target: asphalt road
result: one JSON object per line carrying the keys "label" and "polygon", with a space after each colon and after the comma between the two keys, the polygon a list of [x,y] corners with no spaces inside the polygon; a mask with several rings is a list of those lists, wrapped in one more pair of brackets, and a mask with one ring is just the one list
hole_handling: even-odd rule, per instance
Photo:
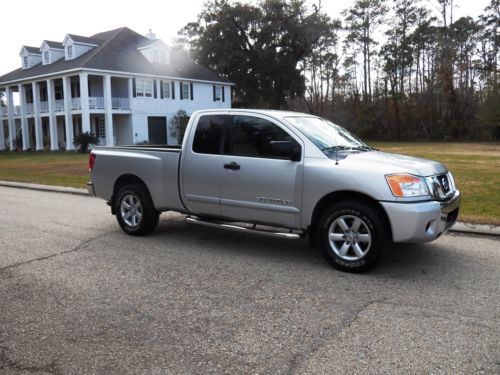
{"label": "asphalt road", "polygon": [[133,238],[121,232],[104,201],[87,197],[0,187],[1,214],[0,219],[0,374],[147,373],[151,374],[210,373],[252,374],[417,373],[500,373],[499,325],[500,319],[500,240],[490,237],[447,235],[428,245],[395,245],[389,248],[379,266],[367,275],[344,274],[329,267],[314,249],[309,249],[305,241],[292,241],[217,230],[186,224],[180,215],[163,214],[158,229],[146,238]]}

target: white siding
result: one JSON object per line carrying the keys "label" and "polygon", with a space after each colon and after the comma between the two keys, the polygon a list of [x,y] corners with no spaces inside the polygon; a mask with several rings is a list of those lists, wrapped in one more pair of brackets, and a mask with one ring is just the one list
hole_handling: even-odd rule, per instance
{"label": "white siding", "polygon": [[134,143],[133,138],[132,117],[128,115],[113,115],[113,128],[116,141],[118,145],[130,145]]}
{"label": "white siding", "polygon": [[133,140],[132,144],[142,143],[140,142],[148,141],[148,116],[145,114],[133,114],[132,116]]}

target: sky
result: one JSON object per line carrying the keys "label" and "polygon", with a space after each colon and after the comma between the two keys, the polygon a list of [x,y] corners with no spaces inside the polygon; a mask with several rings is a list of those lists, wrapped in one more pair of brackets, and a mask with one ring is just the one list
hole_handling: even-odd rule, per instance
{"label": "sky", "polygon": [[[23,45],[39,47],[43,40],[62,41],[67,33],[88,36],[104,31],[126,26],[141,34],[146,34],[150,28],[156,36],[168,44],[175,38],[178,31],[189,22],[195,21],[206,0],[165,0],[161,1],[145,0],[89,0],[76,2],[71,0],[27,0],[21,1],[3,0],[0,9],[0,23],[2,32],[0,38],[1,51],[0,56],[0,76],[21,67],[20,50]],[[490,0],[454,0],[457,6],[454,12],[454,19],[467,15],[476,18],[488,4]],[[322,0],[321,4],[325,12],[334,18],[341,18],[341,11],[352,4],[352,0]],[[422,0],[422,4],[428,4],[437,11],[437,0]],[[313,0],[316,4],[320,0]],[[256,1],[246,0],[251,3]]]}

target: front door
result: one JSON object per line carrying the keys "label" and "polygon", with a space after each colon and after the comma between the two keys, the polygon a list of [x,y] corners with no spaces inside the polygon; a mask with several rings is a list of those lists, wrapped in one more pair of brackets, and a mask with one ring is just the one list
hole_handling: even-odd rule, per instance
{"label": "front door", "polygon": [[163,145],[167,144],[167,130],[166,117],[154,117],[150,116],[148,119],[148,124],[149,144],[154,145]]}
{"label": "front door", "polygon": [[287,227],[299,227],[302,191],[303,162],[281,158],[273,155],[270,145],[270,141],[293,141],[300,147],[301,142],[283,126],[264,116],[254,114],[230,116],[227,122],[227,127],[221,165],[222,174],[221,197],[221,216],[242,221],[265,223]]}

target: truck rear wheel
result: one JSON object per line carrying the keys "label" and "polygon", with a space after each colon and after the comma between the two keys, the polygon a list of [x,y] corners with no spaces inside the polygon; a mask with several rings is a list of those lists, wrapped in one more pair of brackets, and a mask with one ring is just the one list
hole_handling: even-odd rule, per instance
{"label": "truck rear wheel", "polygon": [[156,227],[159,220],[159,212],[155,210],[153,203],[149,194],[145,187],[139,184],[130,184],[121,188],[118,192],[114,201],[114,210],[118,222],[121,228],[128,234],[137,236],[141,236],[151,233]]}
{"label": "truck rear wheel", "polygon": [[373,267],[382,254],[386,237],[383,223],[376,207],[366,202],[353,200],[335,203],[323,213],[318,224],[318,234],[323,257],[334,267],[340,270],[350,272],[363,272]]}

